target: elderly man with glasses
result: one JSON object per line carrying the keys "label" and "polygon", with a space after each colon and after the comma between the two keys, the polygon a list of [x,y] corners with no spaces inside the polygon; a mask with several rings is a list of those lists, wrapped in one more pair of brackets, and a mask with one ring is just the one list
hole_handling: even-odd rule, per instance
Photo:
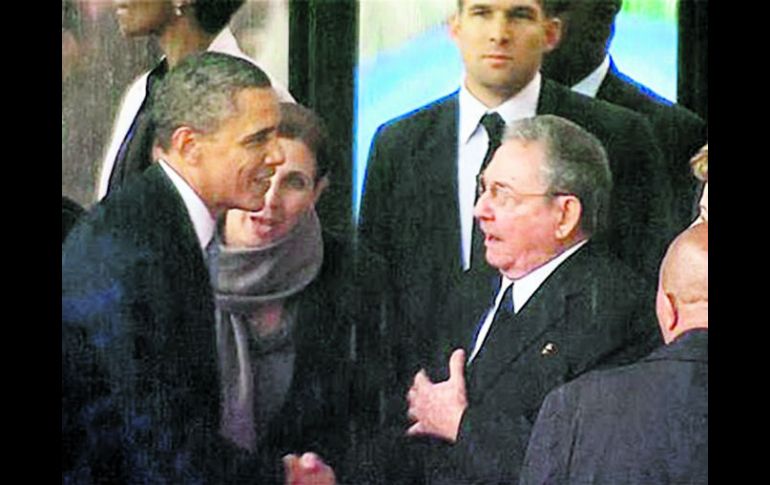
{"label": "elderly man with glasses", "polygon": [[[409,439],[420,444],[411,448],[423,454],[426,475],[430,483],[516,483],[531,429],[545,395],[552,389],[589,370],[634,361],[661,344],[650,303],[654,297],[640,277],[609,253],[599,237],[604,227],[612,181],[605,150],[595,137],[569,120],[548,115],[517,121],[507,128],[501,145],[479,179],[479,195],[473,212],[483,233],[486,261],[499,272],[494,279],[495,292],[480,280],[465,279],[447,301],[444,323],[458,322],[443,342],[442,371],[434,372],[432,381],[425,370],[418,372],[408,393]],[[446,356],[453,349],[447,371]]]}

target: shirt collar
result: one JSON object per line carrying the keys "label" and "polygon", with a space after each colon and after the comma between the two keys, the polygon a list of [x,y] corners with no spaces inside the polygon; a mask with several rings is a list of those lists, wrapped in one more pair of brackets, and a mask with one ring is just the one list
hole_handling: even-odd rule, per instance
{"label": "shirt collar", "polygon": [[551,260],[522,277],[516,280],[512,280],[503,275],[501,285],[501,293],[511,284],[515,283],[513,290],[514,312],[517,313],[526,303],[548,277],[568,258],[586,244],[587,239],[570,247]]}
{"label": "shirt collar", "polygon": [[459,134],[461,143],[466,143],[477,130],[481,118],[485,113],[497,112],[508,125],[516,120],[535,116],[541,87],[541,75],[539,71],[528,84],[515,95],[496,107],[491,109],[487,107],[472,94],[467,88],[464,81],[461,84],[459,95],[460,121],[459,126]]}
{"label": "shirt collar", "polygon": [[189,215],[201,247],[204,251],[211,240],[215,231],[216,221],[202,200],[189,184],[171,167],[161,158],[158,162],[163,170],[177,190],[183,201]]}
{"label": "shirt collar", "polygon": [[225,27],[212,41],[207,50],[214,52],[219,52],[228,53],[241,51],[236,39],[229,27]]}
{"label": "shirt collar", "polygon": [[572,86],[571,90],[593,98],[596,96],[601,85],[608,72],[610,65],[610,58],[607,54],[601,64],[591,73],[576,84]]}

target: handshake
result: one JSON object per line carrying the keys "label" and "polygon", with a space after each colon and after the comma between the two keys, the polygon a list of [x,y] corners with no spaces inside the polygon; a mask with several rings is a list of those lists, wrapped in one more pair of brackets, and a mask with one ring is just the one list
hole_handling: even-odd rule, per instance
{"label": "handshake", "polygon": [[314,453],[310,452],[306,452],[300,457],[294,454],[289,454],[283,457],[283,461],[285,472],[285,485],[336,485],[336,478],[334,472],[330,466],[326,465],[320,457]]}

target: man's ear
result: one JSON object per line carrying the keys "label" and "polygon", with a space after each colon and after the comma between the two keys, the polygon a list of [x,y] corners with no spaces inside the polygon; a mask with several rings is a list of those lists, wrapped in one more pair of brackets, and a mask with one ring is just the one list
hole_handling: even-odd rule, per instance
{"label": "man's ear", "polygon": [[319,179],[316,184],[314,190],[314,194],[313,203],[316,204],[322,194],[329,185],[329,178],[325,175]]}
{"label": "man's ear", "polygon": [[669,333],[674,334],[676,328],[678,324],[678,314],[677,307],[674,296],[669,293],[665,293],[667,311],[669,312],[669,320],[667,323]]}
{"label": "man's ear", "polygon": [[678,322],[678,315],[673,295],[664,291],[659,284],[656,296],[656,313],[663,338],[665,343],[669,343],[673,340]]}
{"label": "man's ear", "polygon": [[455,43],[458,43],[459,33],[461,28],[460,21],[460,14],[461,13],[457,12],[451,16],[448,20],[448,27],[450,36]]}
{"label": "man's ear", "polygon": [[582,215],[582,205],[579,199],[573,195],[558,196],[559,198],[558,202],[560,218],[557,224],[556,231],[556,238],[562,240],[566,239],[575,233],[579,228]]}
{"label": "man's ear", "polygon": [[198,164],[197,150],[199,145],[199,140],[200,134],[189,127],[185,126],[181,126],[174,131],[171,136],[171,148],[176,152],[189,164]]}
{"label": "man's ear", "polygon": [[562,36],[562,31],[563,25],[561,19],[555,17],[551,17],[544,20],[545,42],[544,49],[545,53],[553,51],[560,43]]}

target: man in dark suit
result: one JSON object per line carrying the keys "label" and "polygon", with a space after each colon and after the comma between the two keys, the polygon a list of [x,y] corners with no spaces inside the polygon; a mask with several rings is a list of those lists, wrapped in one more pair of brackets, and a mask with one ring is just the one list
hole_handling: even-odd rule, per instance
{"label": "man in dark suit", "polygon": [[426,469],[432,483],[515,483],[531,430],[544,395],[557,386],[593,368],[632,362],[661,343],[649,308],[644,281],[611,254],[593,236],[604,222],[612,181],[605,152],[598,140],[574,123],[549,115],[514,122],[481,178],[479,199],[474,212],[484,236],[487,263],[498,270],[495,299],[479,298],[478,284],[468,288],[469,278],[449,297],[444,322],[457,322],[446,349],[455,349],[450,358],[448,380],[437,382],[421,370],[408,393],[410,435],[431,437],[443,442],[429,447]]}
{"label": "man in dark suit", "polygon": [[[467,76],[459,91],[379,128],[371,149],[360,221],[360,241],[383,256],[388,265],[378,284],[386,286],[393,298],[383,337],[394,365],[391,391],[400,395],[423,358],[435,352],[436,315],[453,281],[472,265],[473,227],[472,207],[475,201],[475,180],[487,152],[493,151],[485,124],[497,112],[505,123],[539,114],[555,114],[574,121],[596,135],[608,151],[614,183],[606,239],[612,252],[648,277],[653,292],[657,264],[673,231],[669,225],[670,193],[664,167],[648,122],[641,116],[626,109],[581,96],[539,75],[542,55],[557,44],[560,21],[551,15],[552,0],[463,0],[450,30],[463,56]],[[483,268],[483,250],[478,251]]]}
{"label": "man in dark suit", "polygon": [[157,130],[157,162],[136,179],[95,207],[69,235],[62,252],[62,477],[64,483],[227,483],[238,478],[237,456],[227,454],[219,436],[219,387],[215,340],[214,303],[203,253],[214,232],[216,214],[231,207],[260,210],[275,166],[284,160],[277,143],[278,101],[266,75],[249,62],[219,53],[207,53],[186,59],[170,72],[157,92],[153,114]]}
{"label": "man in dark suit", "polygon": [[701,223],[689,228],[673,242],[662,264],[656,308],[661,331],[666,344],[638,363],[630,366],[588,374],[551,392],[545,400],[532,433],[520,482],[524,485],[535,484],[587,483],[604,484],[637,483],[706,484],[708,478],[708,223]]}
{"label": "man in dark suit", "polygon": [[562,35],[558,47],[544,56],[542,71],[545,76],[571,87],[574,91],[627,108],[646,116],[652,126],[665,160],[673,191],[675,227],[683,227],[689,224],[691,217],[691,204],[696,195],[697,183],[692,179],[687,162],[706,141],[706,124],[699,116],[682,106],[672,103],[619,71],[608,52],[613,35],[615,18],[621,8],[622,0],[566,0],[559,4],[556,13],[562,23]]}

